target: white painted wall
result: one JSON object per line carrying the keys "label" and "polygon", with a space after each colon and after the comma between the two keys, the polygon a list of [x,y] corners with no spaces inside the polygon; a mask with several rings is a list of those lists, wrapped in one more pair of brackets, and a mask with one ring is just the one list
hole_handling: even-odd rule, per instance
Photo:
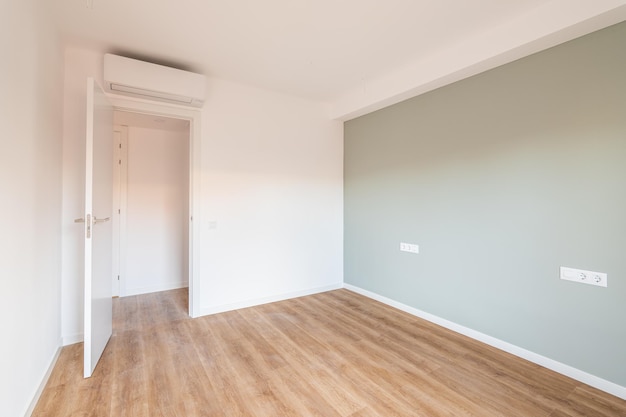
{"label": "white painted wall", "polygon": [[[208,313],[341,286],[343,278],[342,218],[343,214],[343,138],[342,123],[329,120],[327,105],[211,78],[208,83],[207,102],[202,111],[201,165],[198,169],[201,183],[201,211],[196,218],[201,221],[199,283],[201,313]],[[64,139],[64,219],[73,219],[82,194],[81,132],[84,127],[84,110],[82,102],[84,78],[90,75],[101,81],[102,55],[99,51],[67,48],[66,56]],[[82,286],[77,264],[80,253],[75,242],[74,229],[64,229],[63,262],[64,299],[63,328],[64,342],[80,340],[82,321]]]}
{"label": "white painted wall", "polygon": [[128,167],[127,190],[127,224],[126,237],[127,247],[125,275],[123,279],[123,295],[132,295],[184,287],[188,285],[188,189],[189,167],[188,163],[189,141],[189,131],[170,131],[128,126]]}
{"label": "white painted wall", "polygon": [[36,0],[1,2],[0,11],[3,21],[0,27],[0,51],[3,55],[0,64],[0,124],[1,128],[0,175],[0,190],[2,201],[0,205],[0,269],[2,273],[2,290],[0,294],[0,328],[3,332],[0,347],[0,415],[20,417],[26,414],[60,346],[61,269],[60,264],[61,166],[62,52],[54,29],[41,18],[47,14]]}
{"label": "white painted wall", "polygon": [[202,184],[203,212],[201,275],[201,309],[207,313],[253,304],[262,299],[270,300],[339,285],[343,282],[343,179],[343,128],[341,123],[329,120],[327,106],[219,80],[212,80],[203,113]]}

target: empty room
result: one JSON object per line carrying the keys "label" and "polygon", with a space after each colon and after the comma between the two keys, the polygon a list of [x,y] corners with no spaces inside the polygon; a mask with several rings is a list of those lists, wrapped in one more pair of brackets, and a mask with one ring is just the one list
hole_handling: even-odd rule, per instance
{"label": "empty room", "polygon": [[621,0],[331,1],[201,2],[94,0],[9,0],[2,4],[3,146],[2,262],[3,268],[0,415],[10,417],[79,416],[554,416],[626,416],[626,163],[626,1]]}

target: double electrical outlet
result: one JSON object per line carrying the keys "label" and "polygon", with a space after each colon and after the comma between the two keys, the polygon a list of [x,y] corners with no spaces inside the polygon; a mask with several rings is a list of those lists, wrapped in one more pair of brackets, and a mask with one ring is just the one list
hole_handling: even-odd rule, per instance
{"label": "double electrical outlet", "polygon": [[418,254],[419,252],[419,247],[417,244],[413,244],[401,242],[400,245],[400,251],[413,253]]}
{"label": "double electrical outlet", "polygon": [[560,278],[563,280],[567,280],[596,286],[607,287],[607,280],[608,278],[606,273],[596,272],[565,267],[560,267]]}

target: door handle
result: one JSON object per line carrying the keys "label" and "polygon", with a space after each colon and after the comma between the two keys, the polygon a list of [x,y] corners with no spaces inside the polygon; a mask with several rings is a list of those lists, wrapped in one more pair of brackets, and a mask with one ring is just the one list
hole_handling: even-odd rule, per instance
{"label": "door handle", "polygon": [[94,221],[93,219],[94,224],[106,222],[110,221],[110,217],[106,217],[106,218],[99,219],[94,216]]}

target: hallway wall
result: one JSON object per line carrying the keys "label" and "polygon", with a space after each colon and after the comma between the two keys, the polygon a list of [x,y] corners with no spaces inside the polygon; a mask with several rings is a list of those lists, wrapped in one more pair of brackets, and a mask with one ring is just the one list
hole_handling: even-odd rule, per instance
{"label": "hallway wall", "polygon": [[184,287],[188,286],[188,223],[189,131],[171,131],[129,126],[128,134],[127,231],[127,246],[125,276],[122,281],[122,295],[132,295]]}

